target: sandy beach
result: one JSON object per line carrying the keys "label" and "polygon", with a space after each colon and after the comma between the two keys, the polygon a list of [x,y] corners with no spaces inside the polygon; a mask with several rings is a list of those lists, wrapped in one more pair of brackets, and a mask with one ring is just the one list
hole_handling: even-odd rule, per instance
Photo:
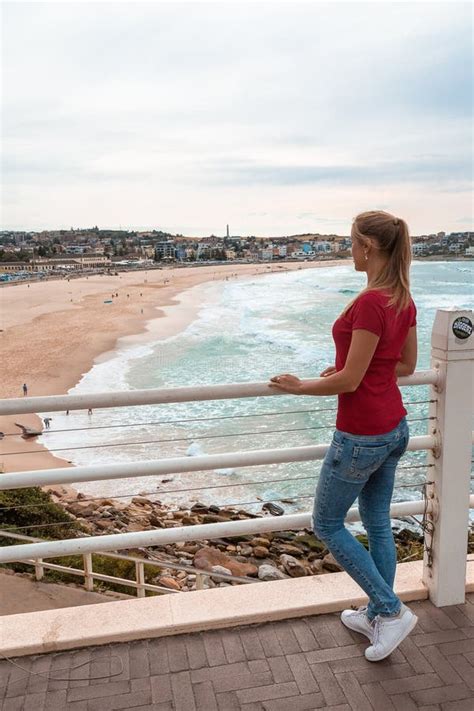
{"label": "sandy beach", "polygon": [[[116,276],[96,275],[87,277],[9,286],[0,289],[1,391],[3,398],[22,397],[22,383],[27,383],[29,396],[66,394],[92,366],[97,359],[102,358],[117,346],[117,342],[158,340],[178,333],[193,321],[200,307],[191,288],[205,282],[252,277],[273,272],[341,265],[341,260],[334,261],[275,264],[230,264],[121,273]],[[0,417],[0,431],[9,435],[0,442],[0,471],[18,471],[67,466],[67,462],[52,455],[33,440],[24,440],[15,422],[38,428],[42,423],[36,415]],[[14,456],[1,456],[7,452],[16,452]]]}

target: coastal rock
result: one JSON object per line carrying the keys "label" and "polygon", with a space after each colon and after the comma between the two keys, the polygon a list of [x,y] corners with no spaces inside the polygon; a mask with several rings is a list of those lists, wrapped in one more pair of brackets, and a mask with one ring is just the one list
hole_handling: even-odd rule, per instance
{"label": "coastal rock", "polygon": [[178,582],[173,578],[166,576],[162,576],[158,578],[158,584],[162,586],[167,588],[172,589],[179,591],[181,590],[181,588]]}
{"label": "coastal rock", "polygon": [[270,541],[265,537],[255,537],[249,542],[251,546],[255,547],[259,546],[263,546],[268,547],[270,543]]}
{"label": "coastal rock", "polygon": [[258,578],[263,581],[270,581],[284,579],[287,577],[284,573],[274,566],[269,564],[262,564],[258,570]]}
{"label": "coastal rock", "polygon": [[90,516],[94,514],[97,508],[94,502],[88,502],[74,501],[76,502],[68,503],[66,507],[69,512],[76,516]]}
{"label": "coastal rock", "polygon": [[197,544],[186,542],[182,547],[182,551],[186,553],[193,554],[195,554],[199,549],[199,545]]}
{"label": "coastal rock", "polygon": [[233,575],[240,576],[255,576],[258,571],[257,566],[247,563],[242,563],[232,558],[221,551],[208,547],[203,547],[194,555],[194,565],[198,568],[205,570],[212,571],[213,566],[220,565],[230,570]]}
{"label": "coastal rock", "polygon": [[221,565],[216,565],[212,567],[212,572],[222,575],[232,575],[231,570]]}
{"label": "coastal rock", "polygon": [[200,520],[197,516],[192,516],[186,515],[181,519],[181,523],[184,525],[196,525],[202,522]]}
{"label": "coastal rock", "polygon": [[265,558],[269,556],[269,550],[267,547],[263,546],[257,546],[253,548],[253,555],[257,558]]}
{"label": "coastal rock", "polygon": [[142,496],[136,496],[132,498],[132,504],[134,504],[140,506],[153,506],[153,502],[150,500]]}
{"label": "coastal rock", "polygon": [[318,551],[322,552],[326,550],[326,546],[324,542],[318,539],[314,534],[302,532],[294,538],[296,544],[302,543],[306,545],[313,551]]}
{"label": "coastal rock", "polygon": [[156,527],[163,528],[165,527],[165,525],[161,519],[155,514],[151,514],[148,520],[151,525]]}
{"label": "coastal rock", "polygon": [[252,555],[253,551],[252,547],[248,545],[245,545],[240,547],[240,552],[241,556],[247,557],[251,555]]}
{"label": "coastal rock", "polygon": [[328,553],[323,559],[322,563],[324,568],[331,572],[339,572],[343,570],[343,569],[335,559],[331,553]]}
{"label": "coastal rock", "polygon": [[313,574],[319,574],[323,572],[323,561],[320,559],[316,559],[311,562],[310,567]]}
{"label": "coastal rock", "polygon": [[292,577],[302,577],[307,575],[306,569],[302,563],[292,556],[287,554],[282,554],[280,557],[280,561],[283,567],[288,574]]}
{"label": "coastal rock", "polygon": [[296,545],[286,544],[272,544],[272,551],[273,549],[279,554],[285,554],[300,557],[304,555],[304,551]]}
{"label": "coastal rock", "polygon": [[96,527],[102,530],[111,531],[115,528],[116,525],[114,520],[110,519],[101,519],[97,521],[96,520],[95,525]]}
{"label": "coastal rock", "polygon": [[133,532],[138,532],[143,530],[147,528],[149,528],[148,522],[130,522],[127,527],[128,531]]}
{"label": "coastal rock", "polygon": [[193,505],[190,510],[193,513],[208,513],[209,511],[208,507],[198,502]]}
{"label": "coastal rock", "polygon": [[203,522],[204,524],[209,523],[214,523],[225,522],[229,519],[227,517],[220,515],[210,513],[212,514],[205,514],[203,517]]}

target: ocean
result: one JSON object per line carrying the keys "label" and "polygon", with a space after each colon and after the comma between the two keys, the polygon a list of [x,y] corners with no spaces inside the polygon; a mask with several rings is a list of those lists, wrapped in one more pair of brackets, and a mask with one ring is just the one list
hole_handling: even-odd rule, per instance
{"label": "ocean", "polygon": [[[107,360],[99,360],[69,393],[80,394],[102,391],[266,381],[274,374],[289,372],[304,378],[318,377],[322,370],[335,362],[331,326],[346,304],[365,286],[365,275],[355,272],[350,262],[336,266],[268,274],[252,278],[202,284],[193,288],[197,303],[203,304],[195,320],[181,333],[163,340],[121,347]],[[84,411],[73,411],[68,415],[53,412],[52,429],[38,440],[61,457],[77,465],[121,463],[171,457],[330,443],[335,421],[336,397],[313,398],[284,396],[96,410],[90,416]],[[275,501],[288,513],[309,510],[322,463],[318,461],[113,480],[78,483],[76,488],[90,496],[122,496],[126,499],[141,492],[175,507],[198,501],[208,504],[239,506],[258,513],[264,501]],[[412,294],[418,309],[419,370],[429,369],[431,332],[436,309],[448,307],[471,308],[474,262],[414,262],[412,266]],[[393,501],[420,499],[422,483],[426,478],[426,452],[407,453],[400,462]],[[428,386],[401,388],[412,436],[426,434],[429,392]]]}

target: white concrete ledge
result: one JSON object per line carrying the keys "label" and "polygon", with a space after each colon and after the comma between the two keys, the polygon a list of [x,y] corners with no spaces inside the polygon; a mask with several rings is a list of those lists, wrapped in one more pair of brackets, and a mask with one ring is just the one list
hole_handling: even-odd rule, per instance
{"label": "white concrete ledge", "polygon": [[[238,586],[187,593],[88,605],[79,609],[74,607],[5,616],[0,619],[0,651],[7,656],[21,656],[119,642],[188,633],[339,611],[347,607],[364,604],[368,598],[345,572],[265,583],[264,595],[261,583],[257,589],[251,585]],[[428,592],[421,580],[423,566],[421,561],[398,564],[395,585],[396,593],[406,602],[428,598]],[[474,556],[468,556],[467,592],[474,590]]]}

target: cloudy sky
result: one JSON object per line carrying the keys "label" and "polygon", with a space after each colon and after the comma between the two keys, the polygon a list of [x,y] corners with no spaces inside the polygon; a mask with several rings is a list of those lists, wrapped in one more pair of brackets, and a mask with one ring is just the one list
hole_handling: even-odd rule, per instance
{"label": "cloudy sky", "polygon": [[2,229],[46,229],[86,226],[159,229],[191,235],[224,234],[227,222],[233,234],[275,235],[314,232],[349,234],[351,217],[365,209],[386,209],[408,220],[413,233],[471,229],[472,20],[469,2],[290,2],[244,3],[66,2],[3,2]]}

